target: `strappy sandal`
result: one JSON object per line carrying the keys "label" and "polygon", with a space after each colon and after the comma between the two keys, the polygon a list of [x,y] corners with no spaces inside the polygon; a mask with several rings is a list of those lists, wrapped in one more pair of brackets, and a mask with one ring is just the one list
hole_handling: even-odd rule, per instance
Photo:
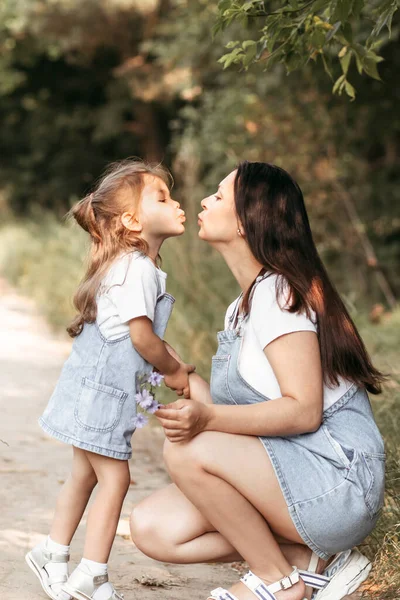
{"label": "strappy sandal", "polygon": [[[78,565],[78,566],[70,576],[62,589],[76,600],[92,600],[95,593],[100,586],[108,582],[108,574],[93,576]],[[123,600],[123,595],[118,594],[114,588],[111,595],[107,600]]]}
{"label": "strappy sandal", "polygon": [[314,552],[312,554],[309,566],[307,571],[299,570],[299,574],[307,586],[313,587],[316,591],[313,593],[312,600],[340,600],[348,595],[352,594],[367,578],[372,566],[369,560],[357,550],[349,550],[337,553],[333,560],[320,575],[315,572],[318,564],[318,557]]}
{"label": "strappy sandal", "polygon": [[[268,585],[264,582],[251,571],[249,571],[239,580],[260,600],[277,600],[274,594],[282,590],[287,590],[300,581],[300,575],[297,568],[293,566],[293,570],[291,574],[272,584]],[[225,589],[220,587],[213,590],[207,600],[238,600],[232,593]]]}
{"label": "strappy sandal", "polygon": [[69,554],[57,553],[49,552],[42,543],[40,544],[26,554],[25,559],[28,565],[38,578],[45,593],[53,600],[58,600],[59,596],[52,589],[53,584],[63,584],[67,581],[68,575],[62,575],[50,577],[45,567],[50,563],[69,563]]}

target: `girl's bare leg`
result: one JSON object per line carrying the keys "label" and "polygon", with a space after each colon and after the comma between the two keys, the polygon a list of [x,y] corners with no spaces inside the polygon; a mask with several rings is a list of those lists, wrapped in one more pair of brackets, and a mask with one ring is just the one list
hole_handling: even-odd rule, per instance
{"label": "girl's bare leg", "polygon": [[57,498],[56,508],[50,532],[50,536],[52,540],[60,544],[68,546],[69,545],[82,517],[93,490],[97,483],[97,478],[94,470],[87,456],[87,452],[79,448],[73,447],[73,460],[71,472],[63,486]]}
{"label": "girl's bare leg", "polygon": [[92,453],[87,453],[88,459],[98,480],[98,488],[95,500],[90,509],[88,517],[84,551],[84,558],[100,563],[107,563],[115,536],[123,502],[130,484],[130,474],[128,461],[119,460]]}

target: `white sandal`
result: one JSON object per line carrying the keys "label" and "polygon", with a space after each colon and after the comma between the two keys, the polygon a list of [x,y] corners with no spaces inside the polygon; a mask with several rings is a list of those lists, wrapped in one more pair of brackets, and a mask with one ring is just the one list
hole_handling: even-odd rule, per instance
{"label": "white sandal", "polygon": [[45,593],[53,600],[59,600],[59,595],[54,592],[51,587],[55,584],[63,584],[67,581],[68,575],[62,575],[50,577],[46,569],[46,565],[50,563],[69,563],[69,554],[57,553],[48,551],[43,544],[39,544],[29,552],[26,554],[25,559],[28,565],[38,578]]}
{"label": "white sandal", "polygon": [[[108,582],[108,574],[93,576],[78,565],[78,566],[69,577],[62,589],[76,600],[92,600],[95,593],[100,586]],[[107,600],[123,600],[123,595],[118,594],[114,588],[111,595]]]}
{"label": "white sandal", "polygon": [[318,556],[314,553],[312,553],[310,564],[307,571],[301,570],[299,572],[301,577],[307,586],[313,587],[316,591],[313,593],[312,600],[340,600],[346,596],[352,594],[367,578],[372,567],[370,561],[357,550],[348,550],[336,554],[333,560],[321,574],[315,573],[318,562]]}
{"label": "white sandal", "polygon": [[[239,580],[260,600],[277,600],[275,594],[273,593],[288,589],[300,581],[300,575],[297,568],[293,566],[293,570],[291,574],[272,584],[268,585],[253,573],[249,571]],[[225,589],[220,587],[213,590],[207,600],[238,600],[232,593]]]}

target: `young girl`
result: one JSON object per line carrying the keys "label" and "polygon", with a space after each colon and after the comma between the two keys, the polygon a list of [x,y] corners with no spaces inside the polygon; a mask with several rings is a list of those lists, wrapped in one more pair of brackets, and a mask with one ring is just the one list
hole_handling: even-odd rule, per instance
{"label": "young girl", "polygon": [[[183,234],[185,215],[179,204],[171,198],[169,188],[169,173],[161,167],[149,165],[139,160],[128,160],[111,166],[94,191],[74,206],[71,212],[77,223],[91,235],[91,247],[88,268],[74,299],[78,314],[67,330],[75,340],[49,404],[39,422],[43,429],[53,437],[72,445],[73,455],[72,470],[58,497],[54,519],[48,538],[27,554],[27,563],[39,579],[44,590],[52,600],[116,600],[121,598],[108,579],[107,564],[123,502],[130,484],[129,459],[132,454],[130,439],[135,428],[136,405],[134,396],[138,391],[137,375],[151,372],[152,366],[164,374],[166,386],[189,398],[188,375],[195,367],[180,363],[170,355],[162,341],[174,300],[165,290],[166,275],[157,265],[160,247],[165,239]],[[69,546],[96,483],[99,490],[89,512],[83,558],[78,566],[68,578]]]}

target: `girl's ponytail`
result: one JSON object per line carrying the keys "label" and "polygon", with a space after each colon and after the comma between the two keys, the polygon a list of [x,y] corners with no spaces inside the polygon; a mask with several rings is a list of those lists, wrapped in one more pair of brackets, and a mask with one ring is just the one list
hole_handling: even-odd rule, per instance
{"label": "girl's ponytail", "polygon": [[73,217],[79,225],[81,227],[90,234],[91,237],[94,242],[100,242],[101,238],[96,220],[96,218],[93,204],[94,196],[93,192],[85,197],[72,207],[67,216]]}

